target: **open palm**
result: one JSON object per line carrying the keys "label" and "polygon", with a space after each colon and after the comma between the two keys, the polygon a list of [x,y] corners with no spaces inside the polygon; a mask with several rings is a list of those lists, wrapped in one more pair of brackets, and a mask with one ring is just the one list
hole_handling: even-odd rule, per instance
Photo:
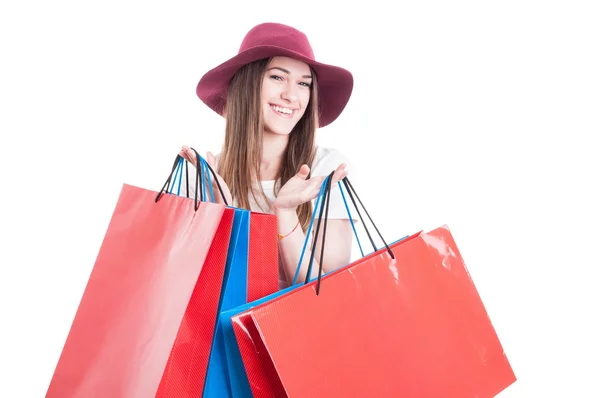
{"label": "open palm", "polygon": [[[314,199],[318,196],[322,184],[327,176],[317,176],[307,179],[310,169],[307,165],[303,165],[295,176],[289,179],[280,190],[274,204],[275,208],[279,210],[295,210],[297,206]],[[347,173],[345,164],[341,164],[335,171],[332,180],[332,185],[346,177]]]}

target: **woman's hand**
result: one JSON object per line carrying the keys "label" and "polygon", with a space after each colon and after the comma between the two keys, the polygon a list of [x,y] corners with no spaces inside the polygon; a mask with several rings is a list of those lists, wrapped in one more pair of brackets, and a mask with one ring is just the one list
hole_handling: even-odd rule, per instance
{"label": "woman's hand", "polygon": [[[316,198],[324,181],[327,176],[315,176],[307,180],[310,170],[307,165],[302,165],[299,171],[296,175],[286,182],[280,190],[274,203],[274,207],[277,213],[286,212],[295,212],[297,207],[302,204]],[[335,171],[331,183],[333,185],[347,176],[346,164],[342,163]]]}
{"label": "woman's hand", "polygon": [[[233,200],[229,189],[227,185],[224,181],[221,176],[216,173],[216,161],[214,156],[211,152],[207,152],[206,160],[209,166],[214,170],[217,177],[218,182],[225,196],[226,201],[228,205],[232,205]],[[193,149],[186,145],[184,145],[181,150],[179,154],[181,156],[195,167],[197,167],[197,158],[196,154]],[[218,203],[225,203],[222,198],[216,182],[211,172],[211,177],[213,189],[215,196],[215,201]]]}

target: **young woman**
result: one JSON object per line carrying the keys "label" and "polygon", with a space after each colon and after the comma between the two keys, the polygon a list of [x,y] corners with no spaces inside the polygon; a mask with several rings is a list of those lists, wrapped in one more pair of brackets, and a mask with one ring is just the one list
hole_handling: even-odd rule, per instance
{"label": "young woman", "polygon": [[[305,234],[311,218],[315,199],[326,176],[334,170],[327,227],[327,235],[323,260],[323,272],[329,272],[349,263],[352,243],[352,230],[345,204],[336,183],[348,175],[347,161],[338,150],[316,146],[316,128],[330,124],[340,115],[349,100],[353,86],[353,77],[347,70],[315,61],[311,47],[305,35],[296,29],[282,24],[266,23],[255,27],[247,33],[237,55],[205,74],[198,83],[197,94],[204,103],[226,119],[225,139],[221,153],[215,158],[209,151],[206,157],[207,163],[216,171],[227,202],[237,207],[265,213],[273,213],[278,217],[280,262],[279,267],[280,289],[289,286],[293,280],[305,239]],[[180,154],[191,163],[195,165],[195,152],[184,144]],[[299,275],[299,282],[303,281],[311,255],[307,248]],[[318,272],[321,248],[319,238],[316,248],[313,276]],[[218,201],[223,202],[216,189]]]}

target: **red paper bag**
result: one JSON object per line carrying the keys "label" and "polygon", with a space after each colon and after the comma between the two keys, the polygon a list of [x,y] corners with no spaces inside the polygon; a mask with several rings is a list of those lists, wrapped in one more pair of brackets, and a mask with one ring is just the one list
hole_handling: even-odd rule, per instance
{"label": "red paper bag", "polygon": [[[279,287],[278,252],[278,232],[277,217],[273,214],[250,211],[250,233],[248,255],[247,301],[250,302],[266,296],[277,291]],[[187,161],[178,157],[179,165],[175,164],[173,172],[181,186],[178,194],[189,196],[199,187],[198,182],[194,179],[190,179],[187,175]],[[206,173],[206,177],[202,177],[208,187],[212,186],[212,180],[217,181],[216,173],[208,163],[195,151],[197,158],[197,164],[201,165],[199,171]],[[200,190],[204,201],[215,201],[215,196],[204,186]],[[185,164],[186,178],[182,177]]]}
{"label": "red paper bag", "polygon": [[124,185],[53,376],[46,396],[63,398],[74,397],[152,397],[156,394],[183,320],[195,286],[213,242],[218,227],[226,231],[226,225],[220,226],[225,206],[212,203],[200,203],[195,212],[195,200],[165,194],[155,203],[156,192],[128,185]]}
{"label": "red paper bag", "polygon": [[156,397],[177,397],[188,396],[201,397],[212,344],[228,250],[234,214],[234,208],[225,208],[222,218],[206,258],[199,278],[193,291],[170,354]]}
{"label": "red paper bag", "polygon": [[250,212],[250,230],[248,268],[248,281],[247,302],[251,302],[264,297],[278,291],[279,287],[278,248],[278,230],[277,219],[275,215],[256,212]]}
{"label": "red paper bag", "polygon": [[251,312],[245,312],[231,317],[231,320],[235,337],[252,394],[254,398],[286,397],[285,391],[269,353],[265,346],[253,321]]}
{"label": "red paper bag", "polygon": [[[325,397],[493,397],[516,380],[496,333],[449,230],[444,226],[428,233],[419,233],[389,246],[395,258],[391,257],[386,249],[378,251],[342,269],[322,277],[319,295],[315,291],[316,281],[294,289],[232,318],[240,351],[254,396]],[[246,349],[251,341],[253,349]]]}

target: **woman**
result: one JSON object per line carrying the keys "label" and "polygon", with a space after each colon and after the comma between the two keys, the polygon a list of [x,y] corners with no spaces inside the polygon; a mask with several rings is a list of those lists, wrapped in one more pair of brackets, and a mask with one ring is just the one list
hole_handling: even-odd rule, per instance
{"label": "woman", "polygon": [[[348,175],[347,162],[337,150],[315,146],[316,129],[331,123],[339,116],[349,100],[353,85],[352,75],[344,69],[316,62],[309,42],[302,32],[283,24],[265,23],[252,28],[244,39],[237,55],[205,74],[198,83],[197,94],[206,105],[226,118],[225,141],[221,152],[216,158],[209,152],[206,160],[216,172],[227,202],[237,207],[265,213],[273,213],[278,217],[280,262],[279,267],[280,288],[285,288],[292,283],[305,240],[305,233],[311,218],[314,201],[326,176],[335,170],[332,182],[334,184]],[[332,185],[323,264],[323,272],[329,272],[349,263],[352,243],[352,229],[344,202],[336,185]],[[303,281],[311,255],[307,248],[299,274],[299,282]],[[318,272],[321,247],[318,239],[311,278]],[[180,154],[195,165],[195,153],[185,144]],[[216,189],[218,202],[223,202]]]}

